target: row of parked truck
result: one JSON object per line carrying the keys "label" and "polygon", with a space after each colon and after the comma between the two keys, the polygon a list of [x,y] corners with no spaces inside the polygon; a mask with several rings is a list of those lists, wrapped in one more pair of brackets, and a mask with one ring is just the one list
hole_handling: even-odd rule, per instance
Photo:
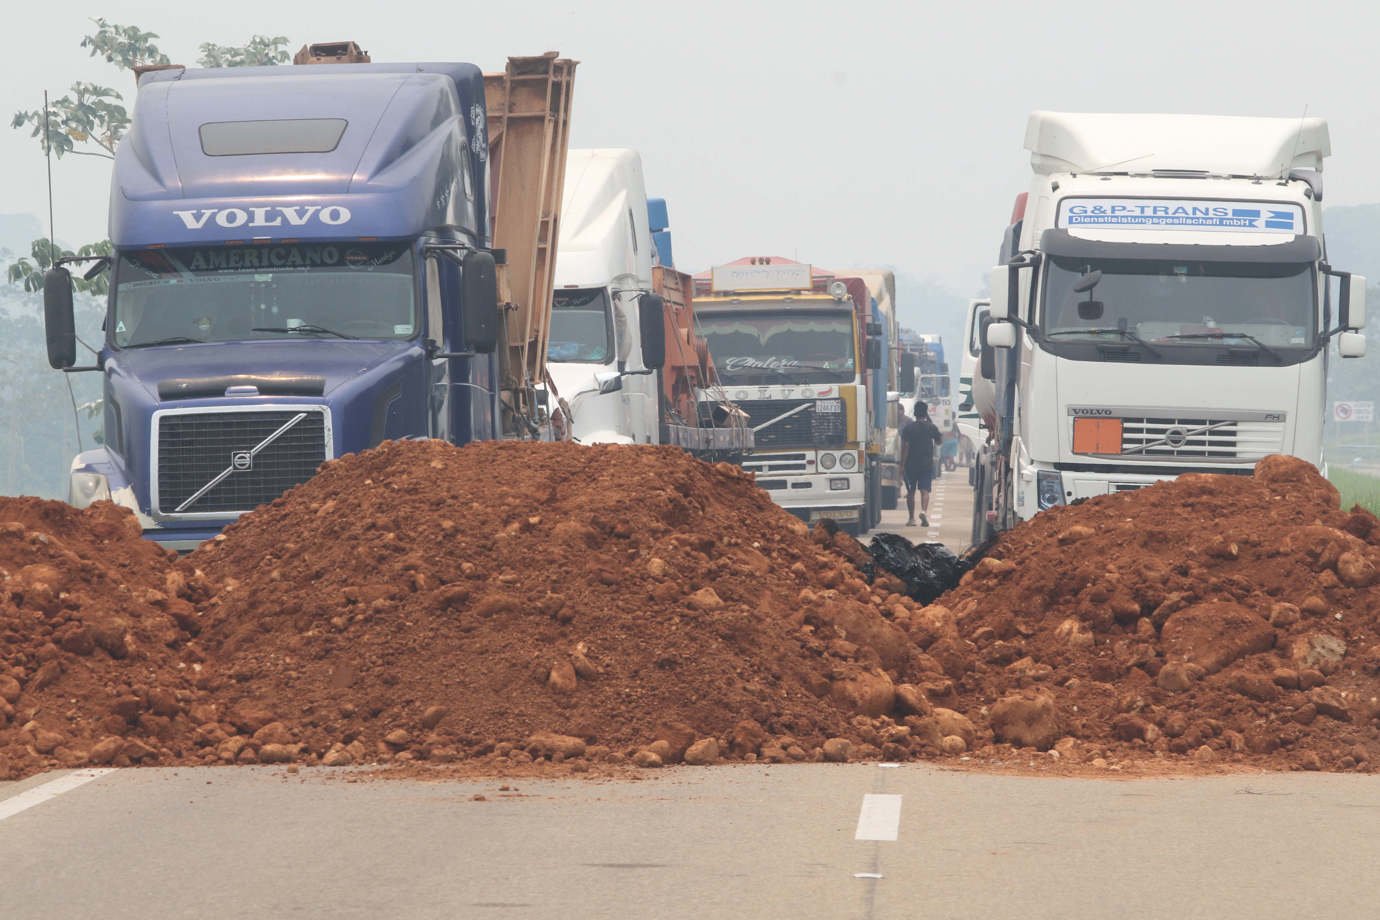
{"label": "row of parked truck", "polygon": [[242,514],[304,480],[324,461],[395,438],[433,437],[459,444],[494,438],[571,439],[586,443],[667,444],[740,463],[785,507],[811,521],[828,517],[857,532],[872,526],[898,493],[894,404],[899,355],[893,275],[880,270],[826,270],[780,258],[746,258],[691,277],[676,267],[667,204],[647,195],[640,156],[630,149],[568,149],[575,63],[553,54],[509,60],[502,74],[459,63],[375,64],[354,42],[306,46],[290,67],[211,69],[158,67],[142,70],[131,128],[115,159],[109,219],[114,255],[90,260],[85,274],[112,273],[104,339],[91,365],[78,366],[69,262],[53,269],[44,282],[49,358],[55,369],[104,375],[103,444],[72,463],[70,498],[78,506],[108,498],[134,511],[148,536],[176,549],[190,549]]}
{"label": "row of parked truck", "polygon": [[70,496],[77,505],[108,498],[134,511],[149,537],[185,549],[311,475],[323,461],[395,438],[517,438],[670,445],[744,465],[784,508],[861,532],[897,503],[899,399],[926,401],[942,431],[955,430],[975,458],[973,539],[977,543],[1042,509],[1200,469],[1245,474],[1259,457],[1283,451],[1323,464],[1321,434],[1328,358],[1364,353],[1364,280],[1331,267],[1322,228],[1322,165],[1331,148],[1323,120],[1034,113],[1025,135],[1035,175],[1005,229],[988,299],[971,304],[955,415],[943,342],[899,329],[892,273],[750,256],[691,276],[676,267],[667,202],[648,196],[638,153],[624,149],[568,149],[575,63],[553,54],[510,59],[501,74],[458,63],[376,64],[354,43],[305,46],[291,67],[221,69],[151,68],[141,72],[132,125],[115,158],[109,218],[114,255],[90,259],[85,274],[112,273],[103,341],[91,364],[78,367],[68,262],[48,272],[44,295],[50,364],[104,376],[103,444],[73,461]]}

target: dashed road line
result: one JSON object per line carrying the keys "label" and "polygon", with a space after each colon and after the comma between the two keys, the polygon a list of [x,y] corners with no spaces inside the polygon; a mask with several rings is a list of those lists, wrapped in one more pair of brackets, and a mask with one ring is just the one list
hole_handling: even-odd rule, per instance
{"label": "dashed road line", "polygon": [[855,840],[878,841],[896,841],[898,837],[902,800],[902,796],[897,794],[864,794],[855,834]]}
{"label": "dashed road line", "polygon": [[0,821],[4,820],[59,796],[114,771],[112,767],[74,771],[31,788],[8,799],[0,800]]}

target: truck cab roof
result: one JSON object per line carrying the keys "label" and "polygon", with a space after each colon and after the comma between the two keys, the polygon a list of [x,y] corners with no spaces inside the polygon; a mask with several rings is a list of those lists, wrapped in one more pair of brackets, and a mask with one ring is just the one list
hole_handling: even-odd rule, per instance
{"label": "truck cab roof", "polygon": [[1036,174],[1100,173],[1148,175],[1163,172],[1219,176],[1286,177],[1293,168],[1321,170],[1324,158],[1331,154],[1327,121],[1318,117],[1282,118],[1164,114],[1085,113],[1036,111],[1029,116],[1024,140]]}
{"label": "truck cab roof", "polygon": [[629,287],[650,286],[654,247],[648,225],[648,207],[640,154],[628,148],[569,149],[568,153],[555,277],[555,287],[597,287],[621,279],[618,283]]}
{"label": "truck cab roof", "polygon": [[[130,133],[117,152],[110,215],[110,234],[116,246],[197,244],[283,237],[306,239],[367,236],[397,238],[414,236],[431,227],[456,227],[484,241],[488,236],[486,115],[482,72],[474,65],[459,63],[429,64],[356,64],[156,71],[142,76]],[[453,194],[457,177],[466,194]]]}

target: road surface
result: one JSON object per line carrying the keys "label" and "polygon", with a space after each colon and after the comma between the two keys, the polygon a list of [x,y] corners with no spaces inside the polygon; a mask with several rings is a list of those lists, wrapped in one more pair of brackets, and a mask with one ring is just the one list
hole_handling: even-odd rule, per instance
{"label": "road surface", "polygon": [[[900,534],[915,542],[941,542],[956,553],[960,553],[969,546],[971,538],[972,490],[968,482],[968,469],[961,467],[934,480],[929,513],[930,527],[906,527],[907,514],[903,492],[898,510],[883,511],[880,525],[874,530]],[[919,510],[917,494],[917,519]]]}
{"label": "road surface", "polygon": [[[880,765],[683,768],[641,774],[641,781],[507,781],[517,789],[500,792],[500,782],[345,781],[346,772],[307,768],[294,777],[275,767],[115,770],[75,786],[72,774],[50,774],[0,789],[0,918],[134,920],[219,917],[428,918],[882,918],[1204,920],[1373,917],[1380,899],[1379,777],[1317,774],[1239,775],[1186,780],[1051,779],[948,771],[924,765]],[[55,779],[62,788],[53,797],[41,793]],[[28,808],[5,807],[27,793]]]}

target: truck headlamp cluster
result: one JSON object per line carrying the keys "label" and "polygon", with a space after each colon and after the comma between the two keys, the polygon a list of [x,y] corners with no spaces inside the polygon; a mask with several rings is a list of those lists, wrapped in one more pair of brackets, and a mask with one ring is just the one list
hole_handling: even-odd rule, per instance
{"label": "truck headlamp cluster", "polygon": [[1037,500],[1039,509],[1044,510],[1064,504],[1064,492],[1061,472],[1053,470],[1039,470],[1037,474]]}
{"label": "truck headlamp cluster", "polygon": [[96,501],[111,500],[108,478],[100,473],[85,471],[75,471],[70,474],[68,503],[79,509],[87,508]]}

